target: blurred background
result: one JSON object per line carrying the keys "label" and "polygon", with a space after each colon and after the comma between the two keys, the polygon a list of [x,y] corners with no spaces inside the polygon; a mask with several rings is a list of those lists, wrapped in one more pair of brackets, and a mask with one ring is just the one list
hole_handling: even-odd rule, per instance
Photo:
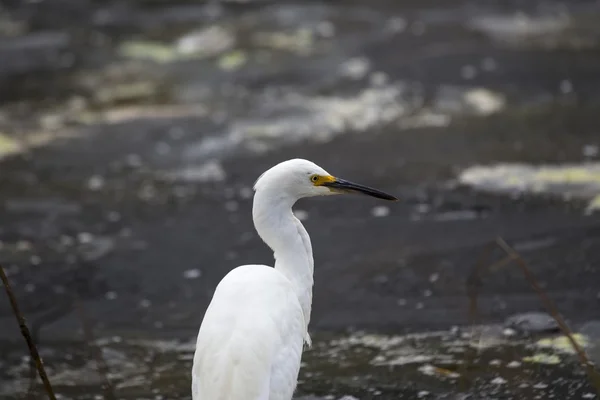
{"label": "blurred background", "polygon": [[[314,161],[333,174],[398,195],[403,200],[395,205],[357,197],[300,201],[295,210],[312,237],[315,261],[315,283],[311,332],[315,346],[305,353],[297,396],[309,399],[373,399],[595,398],[594,391],[558,328],[516,265],[505,265],[478,276],[476,266],[497,263],[505,254],[493,244],[500,235],[527,260],[539,284],[554,301],[591,356],[600,360],[600,49],[600,5],[599,1],[369,0],[310,1],[8,0],[0,1],[0,258],[45,361],[52,384],[63,399],[190,399],[189,376],[195,336],[216,284],[231,269],[244,263],[273,263],[271,252],[256,235],[251,220],[252,184],[264,170],[285,159],[299,157]],[[0,294],[0,399],[44,398],[38,384],[32,386],[28,353],[6,296]]]}

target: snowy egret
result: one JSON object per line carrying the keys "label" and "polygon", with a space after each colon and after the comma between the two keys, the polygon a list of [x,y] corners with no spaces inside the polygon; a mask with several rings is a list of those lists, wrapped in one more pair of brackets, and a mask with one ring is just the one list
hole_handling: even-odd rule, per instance
{"label": "snowy egret", "polygon": [[260,237],[274,252],[275,268],[264,265],[244,265],[233,269],[219,282],[199,329],[192,369],[192,400],[291,400],[296,387],[304,342],[310,346],[308,327],[311,313],[314,264],[310,236],[292,211],[292,206],[301,198],[351,192],[360,193],[387,200],[398,200],[394,197],[378,190],[336,178],[312,162],[301,159],[292,159],[276,165],[262,174],[255,183],[252,215],[255,227]]}

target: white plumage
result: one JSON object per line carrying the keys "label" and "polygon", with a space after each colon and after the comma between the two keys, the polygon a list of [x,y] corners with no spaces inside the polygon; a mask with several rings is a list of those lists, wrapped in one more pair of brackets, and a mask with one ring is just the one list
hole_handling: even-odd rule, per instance
{"label": "white plumage", "polygon": [[234,269],[226,275],[218,285],[202,322],[198,335],[192,370],[192,400],[291,400],[296,386],[304,342],[310,344],[308,329],[311,312],[314,265],[310,237],[298,219],[292,214],[292,207],[299,198],[354,191],[389,200],[396,200],[394,197],[370,188],[354,184],[334,177],[310,161],[296,159],[283,162],[271,168],[260,176],[254,186],[253,218],[256,229],[261,238],[274,252],[275,266],[245,265]]}

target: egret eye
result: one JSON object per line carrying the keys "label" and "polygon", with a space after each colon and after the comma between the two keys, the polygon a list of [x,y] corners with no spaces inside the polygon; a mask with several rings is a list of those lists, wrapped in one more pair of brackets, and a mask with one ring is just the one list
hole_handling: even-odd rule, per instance
{"label": "egret eye", "polygon": [[311,181],[315,183],[319,180],[319,176],[317,175],[312,175],[310,179]]}

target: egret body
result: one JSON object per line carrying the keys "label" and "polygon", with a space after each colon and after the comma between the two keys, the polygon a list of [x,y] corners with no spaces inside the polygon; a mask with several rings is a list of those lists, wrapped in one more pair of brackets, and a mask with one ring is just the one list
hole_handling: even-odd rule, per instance
{"label": "egret body", "polygon": [[304,342],[310,345],[308,329],[311,313],[314,262],[310,237],[301,223],[292,212],[292,205],[301,198],[351,192],[357,192],[387,200],[396,200],[395,197],[371,188],[336,178],[312,162],[295,158],[276,165],[262,174],[256,182],[252,213],[255,227],[260,237],[274,252],[275,268],[264,265],[244,265],[231,270],[218,285],[205,314],[198,334],[192,369],[192,400],[291,400],[296,386]]}

